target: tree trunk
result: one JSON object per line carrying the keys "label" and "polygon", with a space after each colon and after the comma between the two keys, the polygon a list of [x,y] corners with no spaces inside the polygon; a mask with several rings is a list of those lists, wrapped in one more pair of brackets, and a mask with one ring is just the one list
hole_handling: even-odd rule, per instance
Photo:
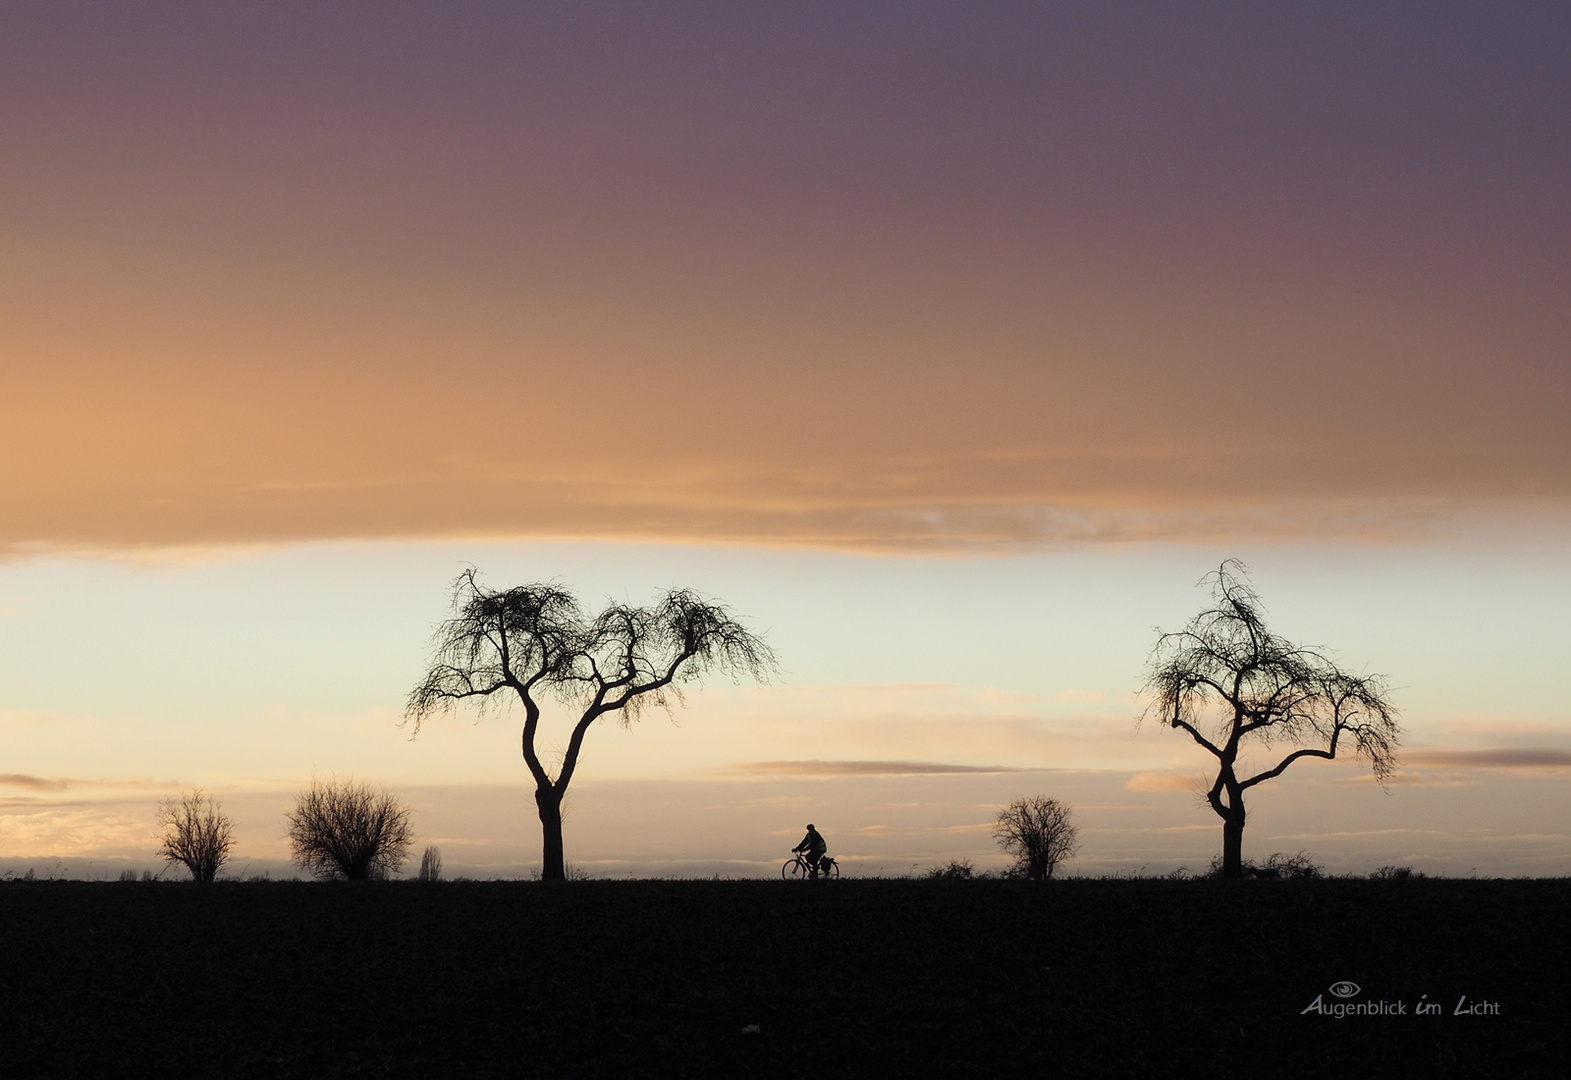
{"label": "tree trunk", "polygon": [[552,788],[537,788],[535,796],[543,831],[543,847],[541,877],[543,881],[565,881],[565,868],[560,795]]}
{"label": "tree trunk", "polygon": [[1245,811],[1240,797],[1234,797],[1230,802],[1227,815],[1224,820],[1223,856],[1222,877],[1226,879],[1239,879],[1243,878],[1242,841],[1245,824]]}

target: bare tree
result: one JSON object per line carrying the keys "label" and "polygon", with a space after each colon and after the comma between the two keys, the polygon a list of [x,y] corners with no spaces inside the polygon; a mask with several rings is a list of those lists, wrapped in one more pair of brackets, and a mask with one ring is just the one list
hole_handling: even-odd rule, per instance
{"label": "bare tree", "polygon": [[410,811],[385,791],[351,781],[313,781],[310,787],[298,795],[295,809],[286,815],[293,859],[310,872],[321,877],[341,877],[353,880],[384,877],[396,871],[411,844]]}
{"label": "bare tree", "polygon": [[[1223,823],[1222,877],[1243,877],[1242,839],[1246,818],[1244,795],[1250,788],[1280,775],[1300,758],[1334,759],[1349,739],[1357,756],[1368,759],[1379,782],[1393,771],[1399,729],[1383,675],[1356,676],[1343,671],[1321,652],[1292,644],[1266,630],[1260,600],[1247,583],[1247,573],[1241,562],[1229,559],[1199,583],[1211,587],[1213,602],[1180,632],[1161,634],[1150,660],[1147,688],[1154,698],[1142,719],[1152,718],[1186,733],[1217,760],[1217,775],[1204,797]],[[1252,772],[1240,758],[1254,745],[1268,752],[1277,744],[1294,747],[1269,767]]]}
{"label": "bare tree", "polygon": [[[561,803],[576,769],[585,735],[596,720],[612,715],[629,727],[647,706],[668,710],[681,698],[680,685],[714,669],[763,681],[774,666],[774,656],[762,639],[750,632],[724,607],[688,590],[672,590],[647,608],[613,603],[591,619],[584,617],[574,596],[554,584],[531,584],[497,592],[480,587],[475,569],[468,569],[454,581],[453,616],[438,628],[430,670],[410,694],[405,715],[417,734],[424,719],[470,698],[482,704],[513,699],[523,706],[522,754],[535,784],[535,798],[543,832],[542,879],[565,880]],[[554,777],[538,753],[542,698],[554,698],[579,712]]]}
{"label": "bare tree", "polygon": [[178,862],[186,866],[196,882],[211,882],[228,857],[233,844],[233,828],[231,820],[222,813],[220,805],[197,788],[177,798],[166,798],[159,805],[156,822],[162,832],[162,845],[157,854],[171,864]]}
{"label": "bare tree", "polygon": [[1072,857],[1079,849],[1078,831],[1070,807],[1044,795],[1016,799],[997,813],[992,835],[1006,853],[1014,857],[1016,871],[1031,880],[1049,879],[1058,865]]}
{"label": "bare tree", "polygon": [[442,861],[439,847],[430,844],[424,851],[418,873],[418,880],[422,882],[435,882],[441,880],[442,870]]}

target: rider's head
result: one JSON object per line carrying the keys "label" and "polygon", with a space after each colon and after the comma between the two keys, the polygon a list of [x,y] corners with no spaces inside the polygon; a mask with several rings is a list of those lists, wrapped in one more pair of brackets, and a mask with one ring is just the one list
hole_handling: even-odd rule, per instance
{"label": "rider's head", "polygon": [[815,826],[811,823],[810,823],[805,827],[809,830],[814,830]]}

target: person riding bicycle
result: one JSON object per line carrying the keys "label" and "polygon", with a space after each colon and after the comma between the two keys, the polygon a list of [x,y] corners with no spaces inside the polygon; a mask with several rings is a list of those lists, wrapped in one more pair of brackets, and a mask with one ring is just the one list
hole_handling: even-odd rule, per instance
{"label": "person riding bicycle", "polygon": [[807,832],[803,840],[792,851],[796,853],[804,853],[811,872],[810,876],[816,878],[819,873],[821,859],[825,856],[827,849],[827,843],[810,822],[806,827]]}

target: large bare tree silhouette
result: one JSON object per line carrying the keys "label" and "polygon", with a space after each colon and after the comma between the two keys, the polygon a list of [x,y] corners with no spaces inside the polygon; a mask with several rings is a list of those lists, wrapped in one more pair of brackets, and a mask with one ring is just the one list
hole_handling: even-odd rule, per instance
{"label": "large bare tree silhouette", "polygon": [[[574,595],[554,584],[528,584],[498,592],[482,587],[472,567],[455,579],[452,617],[438,628],[429,670],[409,696],[405,715],[417,734],[427,717],[473,698],[483,707],[497,700],[516,700],[523,706],[522,754],[535,784],[535,798],[543,832],[542,878],[549,881],[565,879],[561,803],[577,767],[584,738],[595,721],[614,714],[625,726],[635,722],[646,707],[669,709],[681,696],[680,685],[713,670],[764,681],[774,668],[774,656],[765,642],[735,619],[727,608],[686,589],[671,590],[647,608],[613,603],[591,619],[584,616]],[[539,755],[538,744],[543,700],[552,698],[574,707],[580,712],[554,777]]]}
{"label": "large bare tree silhouette", "polygon": [[[1349,675],[1319,651],[1298,646],[1267,631],[1258,595],[1248,586],[1245,566],[1230,559],[1199,583],[1211,587],[1213,603],[1179,632],[1161,634],[1150,660],[1147,687],[1154,698],[1143,717],[1185,732],[1217,760],[1217,773],[1204,798],[1223,822],[1223,877],[1243,877],[1242,840],[1246,817],[1244,792],[1283,773],[1293,763],[1305,758],[1334,759],[1350,739],[1357,756],[1367,758],[1380,782],[1393,771],[1399,729],[1383,675]],[[1291,747],[1273,766],[1250,773],[1240,756],[1253,747],[1268,751],[1283,745]]]}

